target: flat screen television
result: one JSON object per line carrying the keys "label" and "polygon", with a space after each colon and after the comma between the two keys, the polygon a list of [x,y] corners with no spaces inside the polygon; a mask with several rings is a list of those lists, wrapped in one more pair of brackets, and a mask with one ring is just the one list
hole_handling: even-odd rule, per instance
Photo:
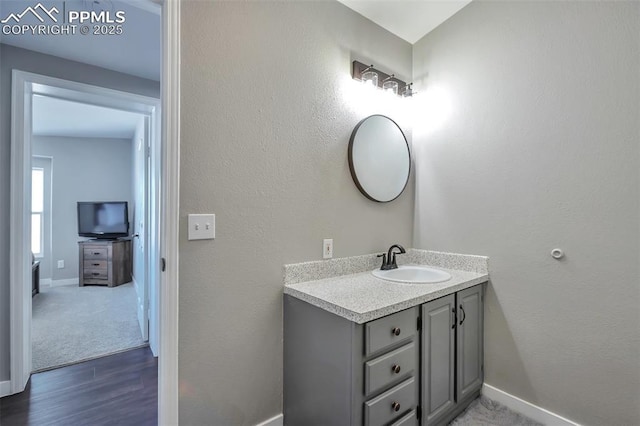
{"label": "flat screen television", "polygon": [[78,236],[103,239],[114,239],[122,237],[127,237],[129,234],[128,209],[127,201],[111,202],[77,202]]}

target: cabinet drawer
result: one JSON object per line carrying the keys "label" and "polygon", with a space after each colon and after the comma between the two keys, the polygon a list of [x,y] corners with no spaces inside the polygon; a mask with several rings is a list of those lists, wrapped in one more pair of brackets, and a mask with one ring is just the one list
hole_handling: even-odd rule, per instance
{"label": "cabinet drawer", "polygon": [[102,279],[107,280],[108,278],[108,273],[107,269],[84,269],[84,278],[87,279]]}
{"label": "cabinet drawer", "polygon": [[390,425],[392,426],[418,426],[418,422],[417,415],[415,410],[412,411],[395,422]]}
{"label": "cabinet drawer", "polygon": [[416,367],[416,354],[417,346],[415,342],[410,343],[397,349],[376,358],[365,363],[365,394],[369,394],[382,388],[401,378],[412,374]]}
{"label": "cabinet drawer", "polygon": [[107,260],[85,260],[84,263],[84,269],[107,269],[108,264]]}
{"label": "cabinet drawer", "polygon": [[84,259],[86,260],[99,259],[107,259],[107,256],[108,252],[107,248],[101,247],[84,247]]}
{"label": "cabinet drawer", "polygon": [[412,377],[377,397],[365,402],[365,426],[380,426],[388,424],[408,411],[414,409],[416,405],[416,386],[415,379]]}
{"label": "cabinet drawer", "polygon": [[370,322],[365,325],[365,352],[367,356],[376,352],[386,347],[413,337],[416,333],[417,329],[417,313],[416,309],[408,309]]}

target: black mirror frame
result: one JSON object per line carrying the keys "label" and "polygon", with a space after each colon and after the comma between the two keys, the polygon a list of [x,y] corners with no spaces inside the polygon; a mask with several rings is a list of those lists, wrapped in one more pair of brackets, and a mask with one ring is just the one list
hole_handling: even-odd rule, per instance
{"label": "black mirror frame", "polygon": [[[411,172],[411,167],[412,159],[411,152],[406,136],[398,124],[390,118],[381,114],[373,114],[362,119],[355,127],[350,137],[348,149],[348,158],[350,173],[356,186],[365,197],[372,201],[380,203],[387,203],[396,200],[405,190],[410,178]],[[362,186],[356,175],[355,168],[353,162],[353,145],[355,137],[360,126],[368,119],[377,116],[385,118],[392,122],[399,130],[403,138],[406,145],[409,158],[409,163],[407,177],[403,187],[399,192],[397,196],[389,200],[383,201],[373,198]]]}

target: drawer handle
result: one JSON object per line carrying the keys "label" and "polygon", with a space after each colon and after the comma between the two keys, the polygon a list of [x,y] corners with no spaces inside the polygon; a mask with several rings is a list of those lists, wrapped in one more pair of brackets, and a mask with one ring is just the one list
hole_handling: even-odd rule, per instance
{"label": "drawer handle", "polygon": [[401,367],[399,365],[395,364],[392,367],[392,369],[393,373],[397,374],[400,373],[401,369]]}
{"label": "drawer handle", "polygon": [[96,276],[101,275],[99,273],[95,272],[92,273],[93,276]]}
{"label": "drawer handle", "polygon": [[96,266],[100,266],[100,264],[98,263],[94,263],[91,265]]}
{"label": "drawer handle", "polygon": [[401,329],[398,327],[394,327],[391,332],[392,332],[393,335],[398,336],[401,334]]}
{"label": "drawer handle", "polygon": [[401,407],[399,403],[397,402],[393,402],[391,406],[394,411],[397,412],[399,411]]}
{"label": "drawer handle", "polygon": [[100,252],[95,252],[92,254],[96,255],[100,255]]}

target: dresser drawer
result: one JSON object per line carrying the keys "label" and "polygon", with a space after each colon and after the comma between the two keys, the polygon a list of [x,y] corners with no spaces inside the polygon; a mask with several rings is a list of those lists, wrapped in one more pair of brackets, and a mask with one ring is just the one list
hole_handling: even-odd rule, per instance
{"label": "dresser drawer", "polygon": [[412,374],[416,367],[417,355],[416,357],[417,346],[415,342],[410,343],[397,349],[371,360],[365,363],[365,394],[370,394],[402,378]]}
{"label": "dresser drawer", "polygon": [[100,279],[107,280],[108,278],[108,270],[106,269],[84,269],[84,278],[85,280],[90,279]]}
{"label": "dresser drawer", "polygon": [[385,425],[400,417],[405,413],[416,408],[416,383],[414,378],[412,377],[377,397],[365,402],[365,426],[380,426]]}
{"label": "dresser drawer", "polygon": [[391,426],[418,426],[417,412],[414,410],[409,413],[390,425]]}
{"label": "dresser drawer", "polygon": [[398,343],[413,337],[416,333],[417,329],[417,322],[418,314],[416,309],[408,309],[370,322],[365,325],[365,352],[367,356],[396,343]]}
{"label": "dresser drawer", "polygon": [[85,260],[84,263],[84,269],[107,269],[108,264],[107,260]]}
{"label": "dresser drawer", "polygon": [[85,245],[84,250],[84,260],[103,259],[107,260],[108,256],[108,249],[104,247],[90,247],[92,246],[86,247]]}

